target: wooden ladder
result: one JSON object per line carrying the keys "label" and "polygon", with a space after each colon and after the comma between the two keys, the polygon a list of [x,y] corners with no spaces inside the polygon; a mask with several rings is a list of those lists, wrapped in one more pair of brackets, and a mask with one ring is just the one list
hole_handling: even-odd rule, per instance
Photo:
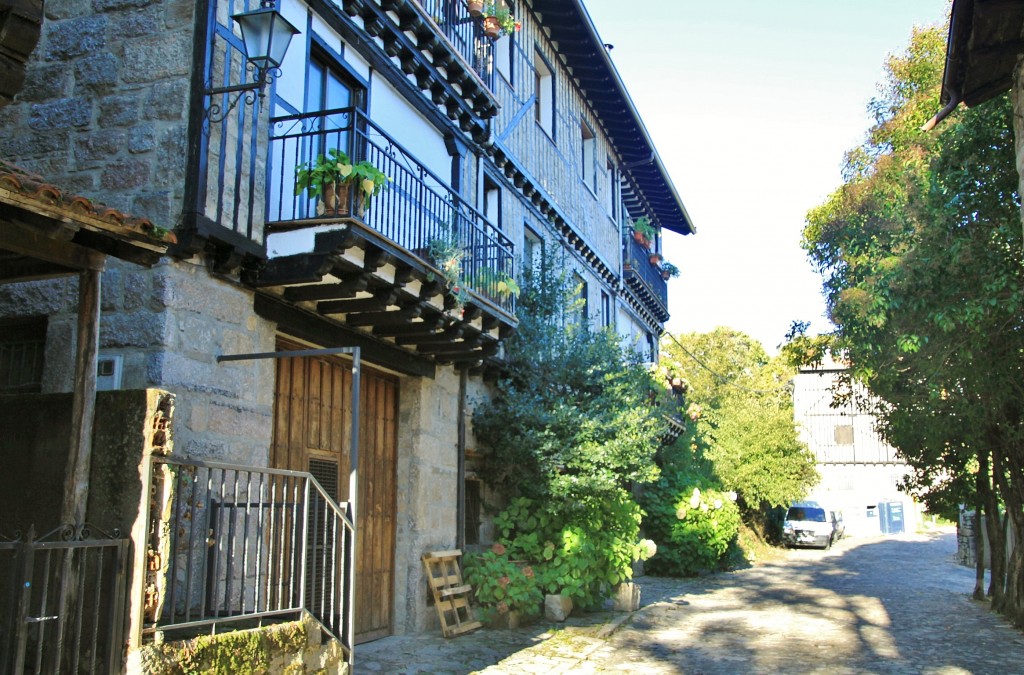
{"label": "wooden ladder", "polygon": [[463,583],[459,560],[462,554],[460,550],[426,552],[422,557],[428,581],[438,613],[444,637],[452,637],[480,628],[482,623],[474,619],[469,600],[472,590],[471,586]]}

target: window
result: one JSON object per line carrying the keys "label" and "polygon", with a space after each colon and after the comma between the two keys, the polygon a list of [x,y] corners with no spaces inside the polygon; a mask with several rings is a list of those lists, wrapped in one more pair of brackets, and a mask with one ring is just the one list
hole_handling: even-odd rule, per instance
{"label": "window", "polygon": [[466,479],[465,484],[464,536],[466,545],[475,545],[480,543],[481,509],[481,482],[474,479]]}
{"label": "window", "polygon": [[501,190],[499,185],[496,180],[486,174],[484,177],[483,196],[483,214],[489,221],[499,229],[502,229],[501,216]]}
{"label": "window", "polygon": [[544,248],[544,243],[540,236],[533,231],[528,225],[524,225],[523,256],[523,263],[524,269],[528,269],[535,270],[539,268],[543,254]]}
{"label": "window", "polygon": [[493,43],[493,54],[494,66],[497,71],[507,82],[512,83],[512,56],[514,48],[513,39],[512,35],[504,35]]}
{"label": "window", "polygon": [[555,116],[554,95],[554,81],[553,72],[539,52],[534,52],[535,85],[535,120],[550,137],[554,139],[554,120]]}
{"label": "window", "polygon": [[606,198],[606,210],[608,215],[615,221],[617,217],[617,209],[619,190],[618,176],[613,162],[610,156],[606,158],[606,167],[608,178],[608,188]]}
{"label": "window", "polygon": [[37,393],[41,391],[46,337],[47,320],[44,316],[37,318],[0,320],[0,393]]}
{"label": "window", "polygon": [[602,290],[601,293],[601,304],[602,328],[608,328],[612,326],[611,297],[607,292]]}
{"label": "window", "polygon": [[581,121],[581,176],[583,181],[591,191],[596,191],[596,138],[594,132],[585,121]]}
{"label": "window", "polygon": [[[342,69],[336,61],[315,50],[309,63],[305,107],[305,112],[313,112],[360,106],[363,104],[362,87]],[[321,129],[326,133],[318,139],[321,147],[315,149],[317,155],[330,147],[348,148],[348,131],[338,131],[349,129],[352,121],[347,114],[328,115],[323,119]]]}
{"label": "window", "polygon": [[588,286],[586,280],[578,273],[573,273],[573,283],[577,291],[576,300],[573,307],[575,315],[572,319],[579,325],[584,325],[589,317],[588,296]]}

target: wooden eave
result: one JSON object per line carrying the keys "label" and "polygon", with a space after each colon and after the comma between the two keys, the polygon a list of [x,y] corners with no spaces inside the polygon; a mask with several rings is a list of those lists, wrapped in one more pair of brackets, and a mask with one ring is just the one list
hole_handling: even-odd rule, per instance
{"label": "wooden eave", "polygon": [[[485,121],[497,115],[500,104],[484,82],[416,0],[344,0],[340,3],[345,15],[362,20],[362,27],[351,21],[342,27],[346,38],[363,49],[386,77],[398,73],[402,79],[412,77],[426,97],[464,132],[479,141],[486,139],[488,131]],[[323,0],[317,0],[317,6],[322,12],[333,6]]]}
{"label": "wooden eave", "polygon": [[952,6],[941,104],[963,102],[970,106],[975,106],[1009,90],[1011,86],[1018,55],[1024,53],[1022,34],[1024,30],[1024,3],[1017,0],[955,0]]}
{"label": "wooden eave", "polygon": [[135,218],[82,197],[67,195],[58,188],[36,176],[5,163],[0,163],[0,283],[53,277],[73,274],[87,269],[102,270],[105,255],[110,255],[145,266],[153,265],[165,253],[173,237],[168,234],[166,240],[157,234],[160,230],[146,219]]}
{"label": "wooden eave", "polygon": [[624,274],[624,286],[628,292],[624,294],[630,304],[647,322],[650,326],[660,332],[664,323],[668,320],[670,316],[667,308],[638,274],[631,270],[627,270]]}
{"label": "wooden eave", "polygon": [[500,356],[501,341],[511,335],[517,324],[515,317],[473,292],[461,308],[451,290],[442,283],[440,273],[412,252],[404,250],[356,220],[345,220],[332,230],[316,234],[313,251],[269,259],[256,268],[243,272],[242,281],[268,298],[261,304],[265,308],[277,305],[319,320],[322,325],[339,329],[350,336],[358,336],[362,347],[377,349],[376,361],[400,372],[420,375],[427,366],[432,376],[433,364],[465,364],[480,368]]}

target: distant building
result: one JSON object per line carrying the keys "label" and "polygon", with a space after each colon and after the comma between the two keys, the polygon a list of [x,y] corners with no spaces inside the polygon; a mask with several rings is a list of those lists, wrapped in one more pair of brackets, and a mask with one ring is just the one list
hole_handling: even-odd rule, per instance
{"label": "distant building", "polygon": [[868,410],[869,393],[861,386],[855,385],[851,396],[836,406],[834,393],[846,366],[827,357],[823,363],[815,367],[802,368],[794,383],[794,415],[800,437],[815,455],[821,479],[812,494],[830,508],[842,510],[847,526],[847,532],[852,535],[867,535],[887,532],[896,533],[912,528],[911,523],[916,523],[916,507],[911,497],[898,489],[899,482],[910,470],[897,455],[896,449],[884,441],[876,431],[876,419]]}

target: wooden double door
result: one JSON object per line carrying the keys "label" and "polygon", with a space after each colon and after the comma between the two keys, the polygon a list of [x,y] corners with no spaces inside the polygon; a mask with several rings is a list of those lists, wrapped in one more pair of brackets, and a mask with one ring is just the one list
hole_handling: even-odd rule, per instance
{"label": "wooden double door", "polygon": [[[361,374],[360,423],[356,536],[355,637],[358,643],[392,634],[392,624],[395,548],[398,379],[362,366]],[[281,358],[277,362],[273,440],[271,460],[273,467],[310,472],[337,501],[348,500],[352,411],[351,401],[352,363],[337,359],[312,357]]]}

